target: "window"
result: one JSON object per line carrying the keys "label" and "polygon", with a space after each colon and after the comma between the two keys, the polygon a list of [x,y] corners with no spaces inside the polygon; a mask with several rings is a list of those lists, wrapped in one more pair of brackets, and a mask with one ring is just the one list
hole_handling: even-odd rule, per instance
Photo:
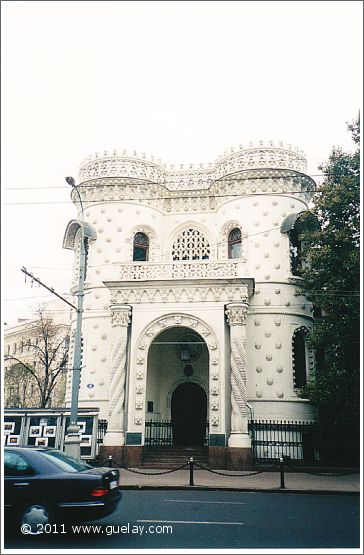
{"label": "window", "polygon": [[228,259],[234,259],[241,258],[242,252],[242,236],[240,228],[235,228],[229,233],[228,240]]}
{"label": "window", "polygon": [[34,470],[29,464],[22,456],[17,453],[13,452],[4,452],[4,472],[5,476],[27,476],[35,474]]}
{"label": "window", "polygon": [[306,348],[306,337],[308,330],[303,327],[295,330],[292,341],[293,353],[293,364],[294,388],[300,388],[306,385],[307,381]]}
{"label": "window", "polygon": [[148,236],[143,233],[139,232],[134,235],[133,257],[133,261],[148,261],[149,255],[149,241]]}
{"label": "window", "polygon": [[172,256],[173,260],[194,260],[209,259],[210,253],[210,247],[206,238],[197,229],[187,229],[177,237],[172,248]]}
{"label": "window", "polygon": [[48,458],[49,462],[55,466],[62,471],[71,473],[80,472],[92,468],[91,466],[83,461],[61,452],[57,450],[50,450],[43,452],[44,456]]}
{"label": "window", "polygon": [[153,413],[154,408],[153,405],[154,405],[153,401],[148,401],[147,404],[147,412],[152,413]]}
{"label": "window", "polygon": [[304,248],[305,234],[317,231],[321,228],[319,222],[315,215],[308,211],[304,211],[297,214],[293,213],[286,216],[281,225],[280,232],[288,235],[289,243],[290,264],[292,274],[296,276],[302,275],[302,270],[309,267],[309,260],[303,256],[304,252]]}
{"label": "window", "polygon": [[291,271],[293,275],[301,276],[301,262],[302,264],[301,255],[301,242],[298,231],[294,227],[289,233],[290,258],[291,264]]}

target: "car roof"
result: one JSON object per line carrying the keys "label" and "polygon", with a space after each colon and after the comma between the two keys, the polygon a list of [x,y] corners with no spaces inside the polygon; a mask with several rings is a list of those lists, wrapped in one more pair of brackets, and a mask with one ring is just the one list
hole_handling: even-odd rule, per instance
{"label": "car roof", "polygon": [[26,445],[12,446],[9,445],[4,447],[5,450],[23,450],[42,451],[48,451],[55,450],[54,448],[50,448],[42,446],[28,445]]}

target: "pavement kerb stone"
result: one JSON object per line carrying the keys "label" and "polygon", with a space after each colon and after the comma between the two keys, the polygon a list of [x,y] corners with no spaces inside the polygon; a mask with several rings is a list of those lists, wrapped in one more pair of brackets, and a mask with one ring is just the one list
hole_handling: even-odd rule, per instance
{"label": "pavement kerb stone", "polygon": [[293,489],[287,488],[283,489],[279,488],[274,489],[252,488],[243,488],[223,486],[213,486],[215,487],[195,485],[197,486],[186,486],[148,485],[120,485],[118,489],[122,491],[127,490],[167,490],[210,491],[228,491],[245,492],[268,493],[279,493],[284,494],[286,493],[303,494],[342,495],[348,495],[355,496],[360,495],[360,491],[338,490],[311,490]]}

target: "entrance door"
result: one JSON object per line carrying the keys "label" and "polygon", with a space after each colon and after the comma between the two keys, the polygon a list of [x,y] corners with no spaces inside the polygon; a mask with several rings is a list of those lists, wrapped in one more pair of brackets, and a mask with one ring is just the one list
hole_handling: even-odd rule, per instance
{"label": "entrance door", "polygon": [[173,439],[174,445],[192,446],[203,445],[205,436],[206,427],[207,405],[207,398],[203,389],[198,385],[192,382],[187,382],[178,386],[173,392],[171,402],[171,415]]}

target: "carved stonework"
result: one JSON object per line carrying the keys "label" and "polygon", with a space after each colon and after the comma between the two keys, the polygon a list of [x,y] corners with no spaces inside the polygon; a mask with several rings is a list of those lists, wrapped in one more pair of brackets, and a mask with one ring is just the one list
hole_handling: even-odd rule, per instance
{"label": "carved stonework", "polygon": [[196,259],[201,260],[210,258],[210,247],[208,241],[204,235],[197,229],[190,228],[181,232],[175,240],[172,247],[172,256],[173,260],[191,260]]}
{"label": "carved stonework", "polygon": [[123,414],[125,394],[126,364],[126,356],[127,344],[126,337],[121,336],[113,345],[111,356],[111,369],[109,395],[108,426],[110,431],[123,431]]}
{"label": "carved stonework", "polygon": [[114,307],[111,307],[111,322],[113,327],[117,326],[126,327],[128,326],[131,320],[131,307],[122,307],[118,308]]}
{"label": "carved stonework", "polygon": [[119,177],[152,182],[150,186],[157,183],[166,184],[167,190],[177,190],[208,189],[214,181],[238,172],[250,169],[263,168],[276,168],[291,169],[303,173],[306,169],[306,161],[303,152],[282,143],[277,143],[260,141],[255,144],[251,142],[247,146],[240,145],[239,149],[228,151],[212,166],[204,167],[201,163],[197,168],[190,164],[185,167],[182,163],[177,169],[173,165],[168,169],[158,161],[146,159],[145,154],[139,155],[135,152],[130,155],[124,150],[121,154],[116,151],[110,153],[106,152],[102,155],[96,155],[85,160],[81,166],[79,178],[80,183],[97,178]]}
{"label": "carved stonework", "polygon": [[[132,373],[134,370],[137,381],[133,390],[133,395],[130,406],[132,406],[135,412],[146,406],[146,401],[145,396],[147,385],[147,373],[145,368],[138,369],[147,362],[149,349],[156,335],[160,333],[161,329],[166,330],[170,328],[176,328],[176,324],[183,327],[192,329],[200,335],[204,332],[205,337],[208,334],[210,341],[205,345],[208,350],[211,363],[210,380],[210,387],[211,393],[214,397],[210,404],[209,408],[212,412],[211,416],[217,414],[217,427],[219,424],[219,418],[220,404],[218,400],[219,389],[219,344],[217,338],[207,323],[196,317],[187,314],[175,313],[163,316],[163,326],[160,326],[161,319],[157,318],[153,321],[147,324],[143,332],[139,337],[137,341],[137,345],[143,345],[143,357],[140,356],[141,350],[137,350],[137,354],[132,362]],[[213,359],[211,353],[215,353]],[[134,411],[133,417],[137,415]]]}
{"label": "carved stonework", "polygon": [[231,304],[227,305],[225,313],[226,313],[227,319],[230,326],[243,325],[246,323],[246,318],[249,306],[244,303],[239,304],[237,303],[235,304]]}
{"label": "carved stonework", "polygon": [[[169,302],[177,303],[196,302],[223,301],[228,299],[234,302],[244,302],[247,298],[247,285],[210,286],[206,288],[199,286],[174,287],[170,286],[153,287],[151,283],[149,287],[140,286],[136,284],[136,288],[129,288],[111,289],[111,294],[112,302],[117,303],[129,303],[133,304]],[[206,336],[209,332],[205,330],[201,330],[201,335]],[[154,335],[153,327],[146,333]],[[180,325],[178,318],[175,324]]]}
{"label": "carved stonework", "polygon": [[157,280],[166,279],[171,280],[185,278],[195,279],[198,278],[202,279],[227,278],[232,278],[239,277],[242,272],[242,262],[233,261],[225,262],[210,261],[206,260],[194,261],[189,260],[185,262],[181,260],[176,262],[154,263],[140,263],[136,262],[128,263],[123,263],[119,265],[119,277],[120,281],[140,280]]}
{"label": "carved stonework", "polygon": [[246,361],[245,342],[240,338],[235,337],[231,341],[231,403],[232,407],[231,418],[231,427],[232,431],[243,431],[243,420],[246,420],[248,415],[247,403],[246,380]]}

